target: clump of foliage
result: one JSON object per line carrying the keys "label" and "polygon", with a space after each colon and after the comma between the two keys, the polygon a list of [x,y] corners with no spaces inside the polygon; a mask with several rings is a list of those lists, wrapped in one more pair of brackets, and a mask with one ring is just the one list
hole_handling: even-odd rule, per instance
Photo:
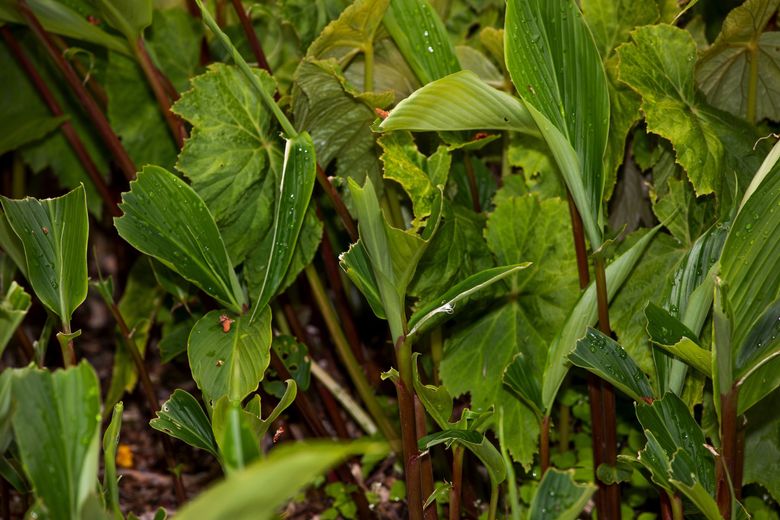
{"label": "clump of foliage", "polygon": [[[28,499],[30,518],[132,518],[119,497],[117,458],[125,396],[139,385],[149,419],[148,435],[158,435],[179,503],[178,518],[269,518],[312,497],[301,492],[316,481],[321,518],[372,518],[389,508],[414,520],[467,517],[553,519],[598,518],[777,518],[780,495],[780,145],[780,34],[776,29],[779,0],[734,1],[512,0],[290,0],[249,5],[238,0],[10,0],[0,2],[2,84],[0,149],[3,178],[0,219],[0,351],[7,366],[0,374],[0,476],[4,480],[3,516],[10,516],[10,489]],[[85,351],[78,310],[88,298],[105,306],[116,324],[110,379],[101,382]],[[172,443],[185,443],[212,455],[225,477],[189,501]],[[174,389],[163,403],[150,369],[157,359],[191,373],[192,386]],[[283,420],[305,424],[313,439],[279,442]],[[107,270],[88,245],[107,241],[121,264]],[[368,486],[373,474],[387,482]]]}

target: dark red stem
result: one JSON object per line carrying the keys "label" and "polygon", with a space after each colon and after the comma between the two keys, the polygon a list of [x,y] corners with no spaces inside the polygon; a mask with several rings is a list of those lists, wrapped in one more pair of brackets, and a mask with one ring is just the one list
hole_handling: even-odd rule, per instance
{"label": "dark red stem", "polygon": [[[70,121],[64,121],[60,127],[63,134],[90,178],[109,212],[115,217],[121,216],[121,212],[113,198],[102,176]],[[64,115],[63,110],[32,62],[27,56],[6,25],[0,28],[3,38],[14,56],[30,79],[52,114],[56,117]]]}
{"label": "dark red stem", "polygon": [[256,60],[259,67],[271,73],[270,67],[268,63],[264,52],[252,25],[252,22],[242,4],[241,0],[231,0],[234,9],[239,18],[240,22],[242,26]]}
{"label": "dark red stem", "polygon": [[[421,486],[423,503],[434,493],[434,482],[432,464],[430,453],[420,454],[420,464]],[[419,398],[413,395],[415,412],[415,422],[417,439],[421,439],[427,435],[425,410]],[[436,503],[434,502],[423,510],[424,520],[438,520]]]}
{"label": "dark red stem", "polygon": [[18,7],[21,14],[32,30],[35,36],[45,49],[49,56],[63,75],[66,81],[118,165],[127,179],[131,180],[135,178],[136,167],[119,140],[102,111],[86,89],[71,65],[63,56],[52,40],[50,36],[44,29],[35,15],[24,0],[19,0]]}

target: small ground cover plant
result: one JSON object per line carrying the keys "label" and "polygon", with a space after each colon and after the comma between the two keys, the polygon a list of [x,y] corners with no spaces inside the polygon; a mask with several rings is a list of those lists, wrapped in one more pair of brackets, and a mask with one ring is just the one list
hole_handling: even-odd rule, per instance
{"label": "small ground cover plant", "polygon": [[780,519],[780,127],[780,32],[776,29],[779,1],[467,0],[0,0],[0,128],[0,355],[0,511],[2,518],[290,518],[683,519]]}

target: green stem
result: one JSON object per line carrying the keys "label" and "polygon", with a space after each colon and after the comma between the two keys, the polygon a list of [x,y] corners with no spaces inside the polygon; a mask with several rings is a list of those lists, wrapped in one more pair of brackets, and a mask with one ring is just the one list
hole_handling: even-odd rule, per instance
{"label": "green stem", "polygon": [[510,508],[510,515],[512,520],[520,520],[521,518],[519,499],[517,488],[516,478],[513,464],[506,447],[503,441],[504,437],[504,417],[503,408],[499,408],[499,445],[501,453],[507,473],[507,485]]}
{"label": "green stem", "polygon": [[205,7],[202,0],[195,0],[201,11],[203,20],[210,30],[214,33],[231,55],[235,63],[273,114],[289,138],[297,137],[298,133],[292,124],[276,103],[271,95],[266,92],[259,78],[254,73],[235,47],[228,36],[223,32],[214,19],[209,11]]}
{"label": "green stem", "polygon": [[679,496],[675,494],[670,500],[672,512],[672,520],[684,520],[684,512],[682,500]]}
{"label": "green stem", "polygon": [[58,339],[61,347],[64,365],[66,369],[75,365],[76,361],[74,343],[71,334],[70,320],[63,320],[62,324],[64,337],[58,334]]}
{"label": "green stem", "polygon": [[452,487],[450,491],[449,512],[449,520],[460,520],[460,507],[462,491],[462,474],[464,454],[464,447],[455,443],[453,447],[452,480]]}
{"label": "green stem", "polygon": [[401,448],[397,434],[382,409],[374,393],[352,351],[337,318],[335,310],[327,296],[323,285],[316,270],[310,263],[305,268],[305,273],[310,285],[317,304],[321,312],[338,354],[344,364],[357,391],[377,425],[379,429],[386,438],[395,452],[400,454]]}
{"label": "green stem", "polygon": [[368,435],[372,435],[378,432],[377,426],[371,418],[349,394],[346,390],[342,387],[322,368],[316,362],[312,361],[310,367],[312,375],[326,387],[347,412]]}
{"label": "green stem", "polygon": [[497,507],[498,503],[499,491],[499,486],[496,482],[491,482],[491,494],[489,506],[488,516],[488,520],[496,520]]}

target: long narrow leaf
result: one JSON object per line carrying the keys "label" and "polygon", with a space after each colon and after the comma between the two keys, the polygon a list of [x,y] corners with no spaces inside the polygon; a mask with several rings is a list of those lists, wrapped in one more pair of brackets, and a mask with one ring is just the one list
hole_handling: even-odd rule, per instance
{"label": "long narrow leaf", "polygon": [[380,125],[381,130],[441,131],[495,129],[510,130],[532,135],[540,134],[530,114],[521,101],[487,84],[471,71],[461,71],[429,83],[416,91],[397,105]]}
{"label": "long narrow leaf", "polygon": [[258,298],[254,305],[251,322],[255,317],[259,309],[263,309],[274,295],[284,279],[294,253],[296,244],[312,194],[316,172],[316,162],[314,146],[308,133],[303,132],[288,139],[286,144],[284,164],[281,176],[274,218],[273,230],[266,242],[261,247],[268,252],[268,259],[265,266],[265,274]]}
{"label": "long narrow leaf", "polygon": [[[591,284],[581,296],[561,330],[551,344],[549,349],[543,378],[542,395],[542,401],[545,412],[550,410],[569,365],[566,357],[573,347],[578,339],[585,335],[586,328],[595,324],[597,316],[596,293],[595,284]],[[611,300],[631,272],[646,248],[660,227],[658,225],[641,238],[627,251],[607,266],[606,272],[608,299]]]}
{"label": "long narrow leaf", "polygon": [[532,114],[549,146],[582,217],[585,229],[593,249],[598,249],[602,242],[601,211],[604,182],[603,160],[606,147],[610,113],[607,81],[602,62],[591,34],[574,0],[510,0],[507,5],[505,33],[506,65],[519,94]]}

